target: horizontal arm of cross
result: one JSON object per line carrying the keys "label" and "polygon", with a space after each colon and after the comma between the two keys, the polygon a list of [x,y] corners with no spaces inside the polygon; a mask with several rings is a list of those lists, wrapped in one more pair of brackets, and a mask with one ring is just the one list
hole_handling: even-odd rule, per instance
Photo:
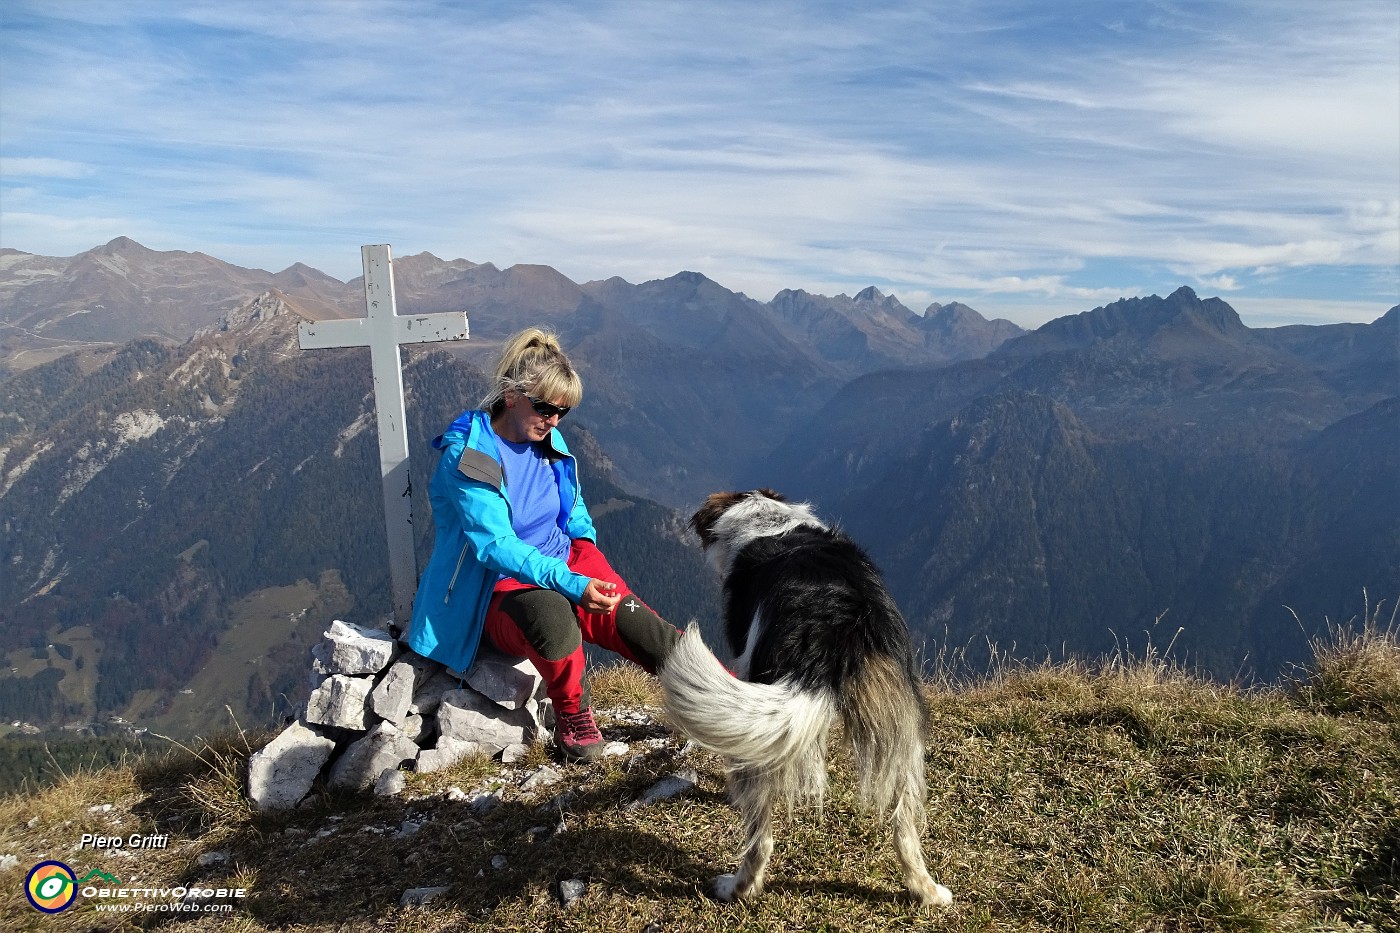
{"label": "horizontal arm of cross", "polygon": [[[370,346],[378,342],[378,322],[370,318],[352,318],[300,323],[299,332],[299,344],[302,349],[315,349]],[[468,339],[469,329],[465,312],[449,312],[434,314],[392,317],[394,342],[398,344],[437,342]]]}

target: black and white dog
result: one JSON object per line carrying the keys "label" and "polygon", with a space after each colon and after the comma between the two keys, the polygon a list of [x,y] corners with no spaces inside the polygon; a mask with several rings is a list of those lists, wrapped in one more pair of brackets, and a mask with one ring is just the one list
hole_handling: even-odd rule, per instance
{"label": "black and white dog", "polygon": [[923,738],[927,715],[906,624],[873,563],[851,539],[819,522],[807,504],[791,503],[770,490],[712,494],[690,520],[712,564],[724,578],[724,631],[735,657],[733,675],[718,661],[692,625],[666,659],[660,675],[667,711],[674,724],[698,743],[730,759],[729,792],[744,821],[746,838],[738,871],[714,879],[714,894],[726,902],[759,894],[773,847],[771,816],[774,805],[820,801],[825,791],[827,733],[839,718],[858,768],[861,797],[876,814],[888,815],[908,891],[922,905],[949,905],[952,894],[927,874],[920,843],[926,797]]}

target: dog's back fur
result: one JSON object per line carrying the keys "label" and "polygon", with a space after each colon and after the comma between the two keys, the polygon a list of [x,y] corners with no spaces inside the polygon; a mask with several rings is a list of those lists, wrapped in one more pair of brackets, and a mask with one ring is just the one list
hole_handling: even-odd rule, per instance
{"label": "dog's back fur", "polygon": [[821,801],[826,785],[826,735],[839,719],[858,767],[861,797],[875,813],[891,817],[908,890],[923,904],[947,904],[952,897],[926,874],[918,841],[926,798],[922,745],[927,713],[906,625],[870,558],[844,534],[821,525],[805,506],[790,504],[766,490],[748,494],[716,494],[692,521],[724,576],[724,632],[736,659],[734,676],[713,655],[693,625],[667,658],[660,676],[671,721],[698,742],[732,760],[731,791],[749,826],[740,872],[717,879],[717,893],[726,900],[758,894],[772,844],[768,821],[774,804]]}

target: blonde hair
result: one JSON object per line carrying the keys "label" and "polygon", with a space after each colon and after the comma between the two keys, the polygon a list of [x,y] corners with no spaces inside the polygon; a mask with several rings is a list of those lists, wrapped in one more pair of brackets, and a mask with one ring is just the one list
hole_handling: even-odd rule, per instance
{"label": "blonde hair", "polygon": [[528,328],[509,338],[502,350],[494,375],[492,391],[482,400],[481,408],[495,414],[504,403],[505,391],[509,389],[547,401],[558,401],[566,407],[575,407],[582,398],[582,384],[572,365],[562,350],[557,335],[539,328]]}

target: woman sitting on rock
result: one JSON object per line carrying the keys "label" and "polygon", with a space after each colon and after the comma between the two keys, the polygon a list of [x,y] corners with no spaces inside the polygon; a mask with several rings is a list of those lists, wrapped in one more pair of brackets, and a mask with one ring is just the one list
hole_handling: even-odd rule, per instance
{"label": "woman sitting on rock", "polygon": [[585,677],[584,641],[609,649],[655,673],[680,634],[635,596],[596,545],[596,533],[581,493],[576,465],[556,426],[583,396],[580,380],[553,334],[530,328],[507,341],[495,371],[493,389],[479,409],[463,412],[433,444],[442,454],[429,486],[436,532],[433,553],[418,586],[407,642],[411,650],[463,672],[471,665],[483,633],[501,652],[529,658],[542,676],[556,715],[555,742],[565,760],[592,760],[602,752],[602,738],[591,709]]}

